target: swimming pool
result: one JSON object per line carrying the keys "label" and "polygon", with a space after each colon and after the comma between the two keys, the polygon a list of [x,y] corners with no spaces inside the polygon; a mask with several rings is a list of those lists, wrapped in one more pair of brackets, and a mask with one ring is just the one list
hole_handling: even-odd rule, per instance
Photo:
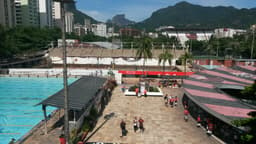
{"label": "swimming pool", "polygon": [[203,67],[207,69],[214,69],[220,67],[219,65],[200,65]]}
{"label": "swimming pool", "polygon": [[[63,88],[63,78],[35,78],[29,77],[31,78],[25,77],[0,77],[0,144],[7,144],[11,138],[19,139],[31,129],[39,122],[44,118],[42,108],[41,106],[34,106],[38,103],[49,96],[55,93]],[[47,114],[51,113],[55,108],[51,107],[47,107]],[[77,78],[69,78],[69,84],[75,81]]]}

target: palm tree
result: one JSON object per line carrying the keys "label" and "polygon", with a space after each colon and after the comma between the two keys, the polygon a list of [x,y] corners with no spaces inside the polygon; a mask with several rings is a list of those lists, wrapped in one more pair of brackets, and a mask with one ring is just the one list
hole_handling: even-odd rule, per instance
{"label": "palm tree", "polygon": [[185,74],[186,77],[186,73],[187,71],[186,70],[187,62],[193,58],[193,57],[190,53],[186,52],[185,51],[185,55],[184,53],[180,58],[183,62],[184,66]]}
{"label": "palm tree", "polygon": [[160,54],[158,57],[160,59],[158,60],[159,66],[162,62],[163,64],[163,73],[165,70],[165,64],[168,60],[169,65],[171,65],[171,61],[173,57],[173,55],[166,50],[165,51],[165,52]]}
{"label": "palm tree", "polygon": [[151,43],[151,39],[149,38],[143,38],[140,43],[139,48],[137,50],[136,57],[139,58],[143,58],[143,76],[144,74],[145,63],[146,59],[151,58],[152,58],[152,54],[151,47],[152,46]]}

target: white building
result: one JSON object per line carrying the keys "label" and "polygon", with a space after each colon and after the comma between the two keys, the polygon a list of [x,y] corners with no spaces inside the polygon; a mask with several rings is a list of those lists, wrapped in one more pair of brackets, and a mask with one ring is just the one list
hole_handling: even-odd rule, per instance
{"label": "white building", "polygon": [[66,27],[65,28],[67,33],[69,33],[73,32],[74,28],[74,20],[73,13],[71,12],[65,12],[65,21]]}
{"label": "white building", "polygon": [[15,0],[15,23],[16,25],[33,26],[39,26],[39,5],[38,0]]}
{"label": "white building", "polygon": [[163,35],[170,37],[176,37],[182,46],[185,47],[185,42],[191,40],[206,41],[210,39],[213,34],[213,30],[209,29],[199,29],[178,28],[174,28],[170,26],[166,27],[163,27],[159,28],[160,33]]}
{"label": "white building", "polygon": [[86,30],[87,31],[91,31],[91,20],[89,19],[84,19],[84,27]]}
{"label": "white building", "polygon": [[49,27],[53,26],[52,9],[52,4],[53,4],[52,0],[39,0],[39,9],[40,23],[40,27],[42,27],[49,26]]}
{"label": "white building", "polygon": [[98,24],[92,24],[92,31],[95,35],[103,37],[107,37],[107,28],[106,24],[102,23]]}
{"label": "white building", "polygon": [[74,31],[76,35],[80,36],[85,35],[87,31],[84,26],[83,26],[79,24],[75,24],[74,27]]}
{"label": "white building", "polygon": [[4,26],[11,27],[15,26],[15,14],[14,16],[15,9],[15,5],[14,0],[0,0],[0,24]]}
{"label": "white building", "polygon": [[228,37],[233,38],[234,35],[240,35],[246,33],[246,30],[238,29],[224,28],[218,28],[220,29],[215,29],[214,32],[214,36],[217,38],[226,38]]}
{"label": "white building", "polygon": [[57,27],[61,27],[61,7],[60,2],[53,2],[52,9],[53,24],[53,25]]}

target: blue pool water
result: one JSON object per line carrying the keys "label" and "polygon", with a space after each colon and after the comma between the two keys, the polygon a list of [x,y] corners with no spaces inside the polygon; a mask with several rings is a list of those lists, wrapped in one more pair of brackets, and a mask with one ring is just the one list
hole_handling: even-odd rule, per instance
{"label": "blue pool water", "polygon": [[203,67],[207,69],[214,69],[219,67],[221,66],[215,65],[200,65]]}
{"label": "blue pool water", "polygon": [[[41,106],[34,106],[49,96],[55,93],[63,88],[63,78],[29,78],[25,77],[21,78],[13,77],[0,77],[0,144],[8,144],[11,138],[15,138],[16,140],[20,138],[25,134],[39,122],[44,118],[42,108]],[[47,107],[47,114],[50,114],[55,108],[51,107]],[[70,78],[68,82],[71,83],[75,81],[75,78]]]}

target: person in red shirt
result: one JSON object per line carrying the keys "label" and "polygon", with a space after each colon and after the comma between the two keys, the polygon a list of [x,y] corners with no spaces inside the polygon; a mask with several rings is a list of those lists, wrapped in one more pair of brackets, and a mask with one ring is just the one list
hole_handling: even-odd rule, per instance
{"label": "person in red shirt", "polygon": [[210,135],[212,134],[213,128],[213,123],[210,121],[209,120],[207,127],[207,134]]}
{"label": "person in red shirt", "polygon": [[66,142],[65,138],[63,134],[62,133],[59,137],[60,144],[66,144]]}
{"label": "person in red shirt", "polygon": [[184,119],[187,123],[188,120],[188,117],[189,111],[186,109],[184,109]]}
{"label": "person in red shirt", "polygon": [[201,125],[201,119],[200,115],[198,115],[197,120],[197,127],[200,127]]}
{"label": "person in red shirt", "polygon": [[138,96],[139,90],[139,88],[136,88],[135,90],[136,96]]}
{"label": "person in red shirt", "polygon": [[144,89],[144,96],[147,97],[147,91],[148,90]]}
{"label": "person in red shirt", "polygon": [[141,132],[144,132],[144,123],[143,125],[144,121],[142,118],[139,118],[138,123],[139,121],[139,128]]}

